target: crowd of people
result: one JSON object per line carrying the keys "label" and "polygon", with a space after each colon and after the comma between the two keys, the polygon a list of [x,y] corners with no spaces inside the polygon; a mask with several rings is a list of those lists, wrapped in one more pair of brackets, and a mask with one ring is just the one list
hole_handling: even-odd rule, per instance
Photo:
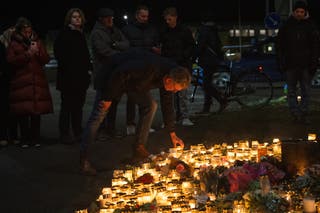
{"label": "crowd of people", "polygon": [[[142,5],[137,7],[134,20],[120,29],[113,23],[114,11],[109,8],[102,8],[97,11],[96,22],[87,41],[84,31],[86,20],[83,11],[78,8],[72,8],[66,13],[63,28],[59,32],[54,42],[54,56],[58,62],[56,88],[60,93],[59,136],[61,143],[68,144],[80,143],[80,160],[81,170],[84,174],[95,175],[96,171],[89,161],[89,146],[98,136],[102,140],[123,136],[116,130],[117,106],[123,94],[127,96],[126,111],[127,135],[136,135],[133,145],[133,161],[139,161],[149,156],[146,146],[149,133],[155,131],[151,126],[158,104],[151,95],[150,91],[159,88],[160,102],[164,127],[168,130],[173,146],[184,146],[183,140],[176,135],[174,125],[193,126],[188,110],[188,98],[187,89],[191,82],[191,74],[192,64],[196,61],[204,70],[203,88],[205,97],[201,113],[209,113],[214,97],[220,105],[221,112],[226,105],[226,100],[212,84],[212,78],[217,69],[217,65],[223,58],[222,46],[217,28],[210,15],[206,14],[195,35],[191,31],[186,25],[180,22],[177,9],[171,6],[163,11],[164,27],[158,28],[149,22],[149,7]],[[20,17],[14,26],[5,31],[0,37],[1,52],[0,95],[1,100],[0,145],[5,147],[9,143],[19,144],[24,148],[31,146],[40,147],[40,137],[41,115],[53,112],[53,105],[48,83],[42,67],[50,60],[46,48],[33,29],[32,24],[26,17]],[[303,1],[297,1],[293,8],[292,14],[279,30],[278,48],[279,64],[285,73],[288,86],[288,104],[294,120],[308,123],[308,119],[311,79],[316,68],[319,55],[319,32],[308,16],[307,4]],[[85,127],[83,127],[83,108],[91,81],[96,92],[93,108]],[[297,83],[301,86],[301,103],[297,101]]]}

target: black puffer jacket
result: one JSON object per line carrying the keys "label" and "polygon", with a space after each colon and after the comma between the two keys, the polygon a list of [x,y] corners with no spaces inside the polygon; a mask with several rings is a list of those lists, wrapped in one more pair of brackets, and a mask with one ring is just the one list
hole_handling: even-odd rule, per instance
{"label": "black puffer jacket", "polygon": [[278,40],[277,49],[279,60],[281,67],[286,71],[291,68],[297,68],[295,67],[303,68],[307,68],[310,70],[314,70],[317,65],[317,59],[319,55],[319,50],[318,31],[313,23],[309,18],[302,20],[298,20],[291,16],[284,25],[280,28],[278,36]]}
{"label": "black puffer jacket", "polygon": [[159,43],[159,33],[156,28],[151,25],[152,24],[146,23],[146,24],[135,21],[135,22],[129,24],[122,28],[122,31],[126,37],[129,41],[131,47],[140,47],[149,50],[153,47],[157,46]]}

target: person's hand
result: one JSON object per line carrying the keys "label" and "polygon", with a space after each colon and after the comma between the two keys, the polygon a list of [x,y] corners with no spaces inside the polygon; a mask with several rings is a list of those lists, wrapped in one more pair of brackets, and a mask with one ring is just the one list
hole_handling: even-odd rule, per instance
{"label": "person's hand", "polygon": [[153,54],[154,53],[160,55],[161,53],[161,48],[159,47],[152,47]]}
{"label": "person's hand", "polygon": [[31,43],[28,50],[29,55],[35,55],[39,53],[39,48],[36,42],[31,42]]}
{"label": "person's hand", "polygon": [[100,101],[99,104],[99,108],[104,109],[102,110],[107,111],[110,107],[112,102],[110,101]]}
{"label": "person's hand", "polygon": [[173,146],[175,148],[179,146],[180,147],[183,149],[184,147],[184,142],[180,138],[176,136],[175,132],[171,132],[170,135]]}

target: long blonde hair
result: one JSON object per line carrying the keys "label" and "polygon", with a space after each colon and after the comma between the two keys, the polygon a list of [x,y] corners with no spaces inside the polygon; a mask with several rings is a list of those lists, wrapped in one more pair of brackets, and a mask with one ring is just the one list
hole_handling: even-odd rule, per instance
{"label": "long blonde hair", "polygon": [[10,27],[4,31],[2,35],[0,35],[0,42],[3,43],[6,48],[8,47],[11,41],[11,36],[12,34],[15,30],[15,26],[12,26]]}
{"label": "long blonde hair", "polygon": [[71,10],[70,8],[66,14],[64,22],[64,25],[67,26],[70,24],[71,19],[72,15],[74,12],[78,12],[79,13],[82,20],[82,28],[83,26],[86,21],[85,16],[82,10],[78,8],[71,8]]}

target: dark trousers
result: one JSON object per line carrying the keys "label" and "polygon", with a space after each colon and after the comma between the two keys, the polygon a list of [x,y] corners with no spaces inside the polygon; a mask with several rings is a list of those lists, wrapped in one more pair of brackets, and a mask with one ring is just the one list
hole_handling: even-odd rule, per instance
{"label": "dark trousers", "polygon": [[59,126],[60,136],[62,137],[71,135],[70,130],[70,126],[72,127],[73,135],[76,137],[80,137],[82,130],[82,129],[83,107],[85,102],[86,92],[86,90],[82,90],[84,91],[79,91],[75,92],[65,91],[61,92],[61,106],[59,120]]}
{"label": "dark trousers", "polygon": [[21,136],[21,143],[24,144],[33,144],[40,143],[40,125],[41,119],[40,115],[30,115],[28,116],[19,116],[18,119],[18,123],[20,128]]}
{"label": "dark trousers", "polygon": [[212,98],[214,98],[219,102],[223,101],[222,100],[221,94],[218,90],[213,84],[213,75],[216,71],[217,70],[217,66],[215,65],[202,65],[203,71],[203,80],[204,98],[204,107],[210,107],[212,103]]}
{"label": "dark trousers", "polygon": [[2,101],[0,105],[0,140],[7,140],[11,141],[12,140],[16,140],[18,135],[17,134],[17,119],[14,115],[10,114],[9,107],[9,89],[6,87],[1,87],[0,90],[0,100]]}
{"label": "dark trousers", "polygon": [[[297,115],[303,115],[308,114],[310,97],[311,83],[312,76],[311,75],[307,69],[291,68],[293,69],[288,69],[286,72],[286,80],[288,87],[288,92],[287,96],[289,108],[292,114]],[[297,85],[299,84],[301,92],[301,100],[302,101],[298,102]]]}
{"label": "dark trousers", "polygon": [[[136,137],[135,146],[142,145],[146,145],[149,133],[150,128],[157,108],[157,103],[152,97],[149,91],[142,93],[131,93],[134,102],[138,105],[139,109],[139,120],[137,126],[137,132]],[[94,106],[83,133],[82,142],[81,140],[80,149],[81,153],[85,155],[87,154],[89,148],[89,144],[91,144],[95,139],[99,128],[104,119],[108,112],[102,107],[101,102],[101,91],[97,90]]]}
{"label": "dark trousers", "polygon": [[130,94],[129,92],[127,95],[126,111],[127,125],[135,125],[136,106],[136,104],[133,99],[133,98]]}

